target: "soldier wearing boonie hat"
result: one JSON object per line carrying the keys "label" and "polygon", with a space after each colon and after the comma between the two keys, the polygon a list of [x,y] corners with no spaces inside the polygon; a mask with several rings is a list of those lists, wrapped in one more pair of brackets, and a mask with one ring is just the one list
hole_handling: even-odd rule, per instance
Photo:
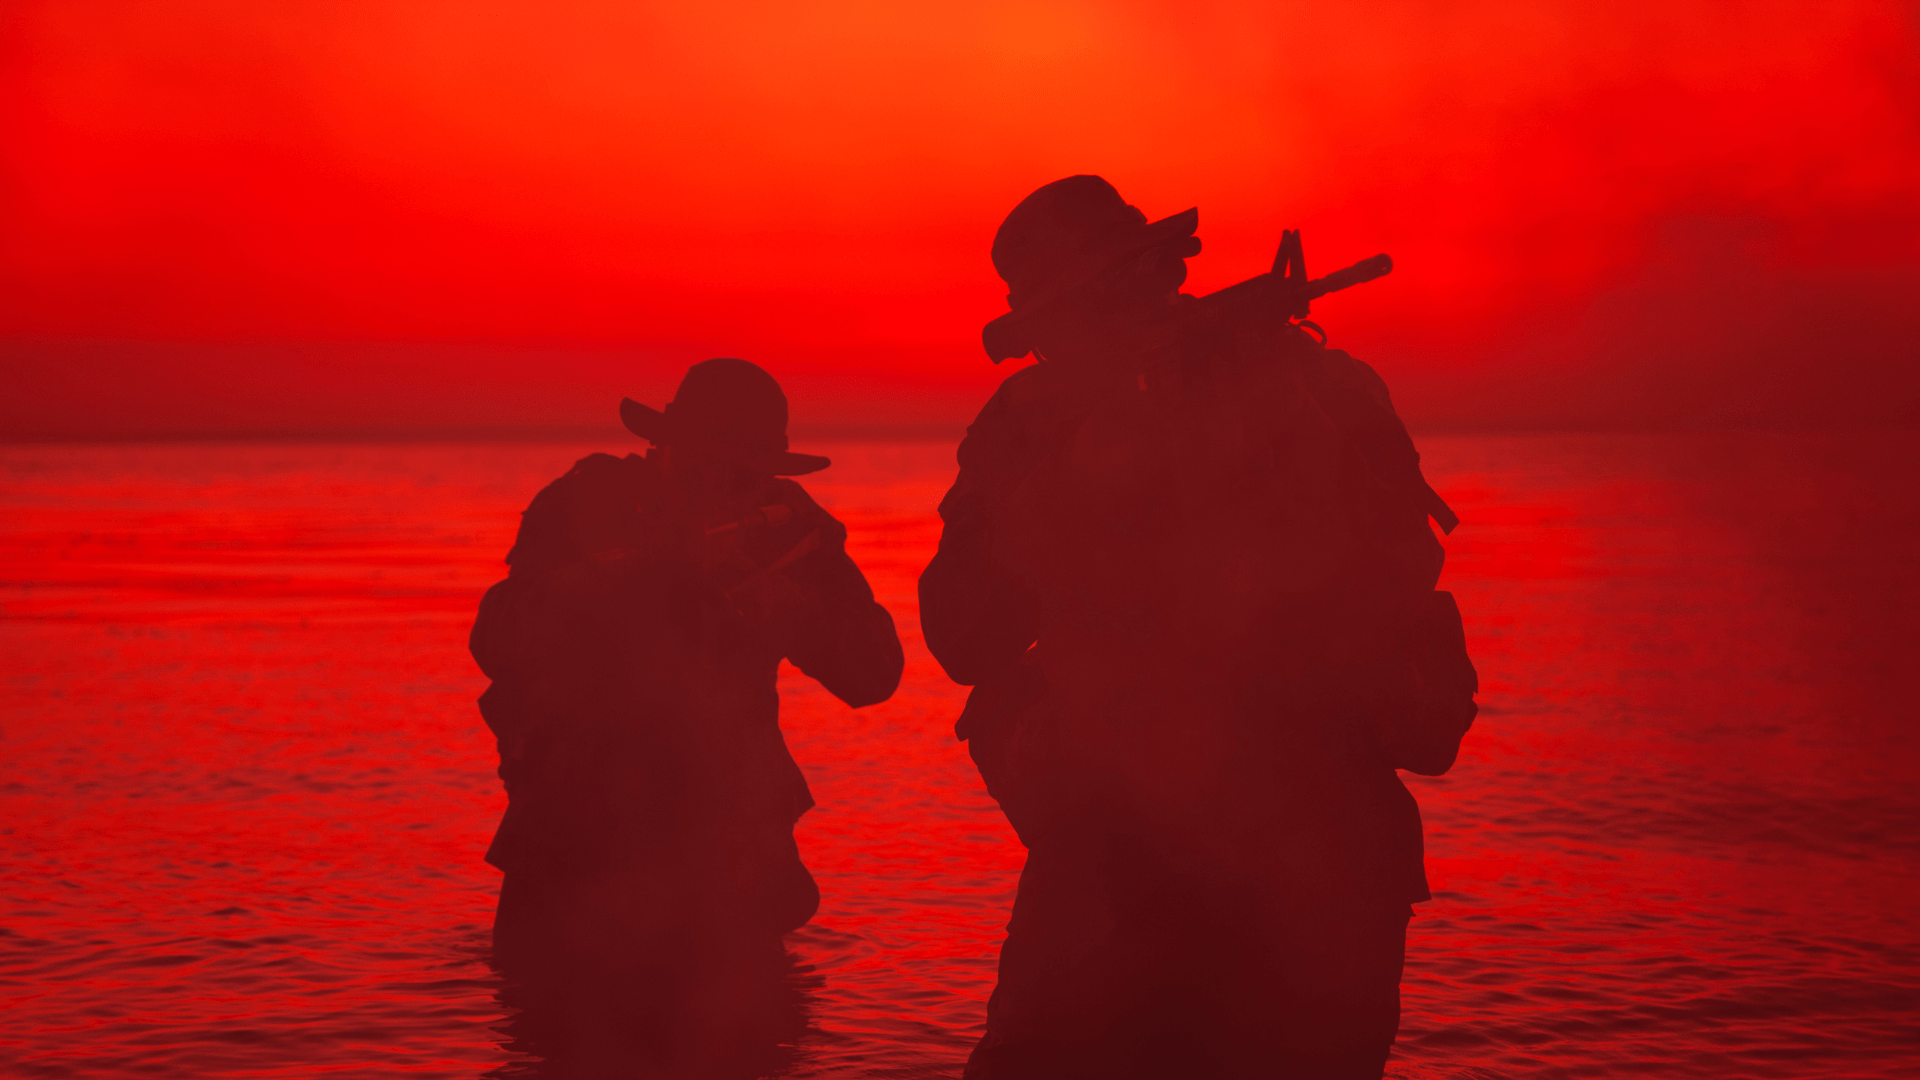
{"label": "soldier wearing boonie hat", "polygon": [[776,671],[785,658],[853,708],[884,701],[897,687],[904,661],[893,623],[844,549],[846,529],[788,478],[825,469],[829,459],[788,449],[788,402],[773,376],[748,361],[723,357],[693,365],[664,410],[623,400],[620,413],[628,429],[654,444],[645,456],[592,454],[533,498],[507,559],[511,574],[485,594],[471,638],[472,653],[492,683],[479,704],[498,741],[509,804],[486,859],[505,872],[494,930],[495,959],[523,985],[590,997],[611,984],[669,994],[672,1016],[711,1032],[738,1031],[753,1019],[751,1003],[780,997],[781,936],[811,919],[820,895],[794,844],[793,827],[814,801],[780,733]]}

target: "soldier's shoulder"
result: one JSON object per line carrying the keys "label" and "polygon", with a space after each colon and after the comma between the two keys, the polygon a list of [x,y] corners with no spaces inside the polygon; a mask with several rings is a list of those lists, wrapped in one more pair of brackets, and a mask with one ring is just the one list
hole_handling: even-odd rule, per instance
{"label": "soldier's shoulder", "polygon": [[629,480],[647,468],[646,460],[636,453],[619,456],[604,452],[596,452],[579,459],[567,473],[555,482],[567,481],[592,483],[600,481]]}
{"label": "soldier's shoulder", "polygon": [[1019,425],[1021,417],[1046,408],[1048,403],[1058,400],[1070,387],[1056,366],[1043,363],[1034,363],[1012,373],[1006,377],[969,427],[967,433],[969,441],[994,440],[1003,435],[1010,435]]}
{"label": "soldier's shoulder", "polygon": [[960,448],[963,465],[969,443],[977,445],[983,440],[992,441],[1001,429],[1008,427],[1010,418],[1015,409],[1015,400],[1022,396],[1022,387],[1033,383],[1040,365],[1036,364],[1011,372],[999,385],[968,426]]}
{"label": "soldier's shoulder", "polygon": [[649,467],[644,458],[630,454],[622,458],[608,453],[594,453],[578,460],[572,468],[539,491],[522,514],[521,528],[506,561],[515,566],[573,557],[578,521],[603,506],[632,506],[644,484]]}
{"label": "soldier's shoulder", "polygon": [[1001,381],[999,393],[1007,393],[1012,388],[1031,383],[1038,379],[1044,379],[1048,366],[1036,361],[1013,371]]}
{"label": "soldier's shoulder", "polygon": [[1373,367],[1343,350],[1331,348],[1315,348],[1308,351],[1309,362],[1322,385],[1350,395],[1364,398],[1375,404],[1391,409],[1391,396],[1386,382]]}
{"label": "soldier's shoulder", "polygon": [[1036,362],[1011,374],[1004,380],[995,395],[1007,408],[1016,409],[1028,407],[1056,396],[1069,388],[1068,383],[1058,366]]}
{"label": "soldier's shoulder", "polygon": [[592,453],[578,460],[568,471],[545,486],[535,497],[525,512],[529,515],[560,512],[563,507],[610,497],[626,497],[634,486],[642,482],[647,466],[645,460],[637,455],[617,456],[607,453]]}

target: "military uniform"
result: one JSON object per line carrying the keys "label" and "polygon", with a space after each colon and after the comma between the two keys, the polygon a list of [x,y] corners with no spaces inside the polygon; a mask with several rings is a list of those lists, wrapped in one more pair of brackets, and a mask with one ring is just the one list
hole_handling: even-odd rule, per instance
{"label": "military uniform", "polygon": [[922,625],[930,648],[955,680],[976,685],[957,729],[1029,851],[983,1039],[968,1066],[969,1077],[1378,1076],[1397,1025],[1397,988],[1409,905],[1426,898],[1418,811],[1395,766],[1444,772],[1471,717],[1471,677],[1448,596],[1434,592],[1443,554],[1427,523],[1430,490],[1377,374],[1293,328],[1214,344],[1174,365],[1063,368],[1046,360],[1011,376],[982,411],[959,450],[960,475],[939,509],[945,526],[939,552],[921,579]]}
{"label": "military uniform", "polygon": [[[510,576],[487,592],[472,634],[472,653],[492,682],[481,701],[482,716],[497,737],[509,806],[486,858],[505,872],[495,949],[502,962],[608,965],[678,950],[694,953],[748,941],[768,943],[812,917],[819,895],[795,848],[792,827],[814,802],[778,728],[777,669],[783,657],[856,708],[886,699],[897,686],[903,659],[892,621],[844,550],[845,529],[790,479],[765,477],[719,504],[696,507],[655,450],[644,456],[590,455],[532,500],[509,558]],[[745,514],[760,527],[707,530]],[[783,507],[779,524],[767,524],[767,507]]]}

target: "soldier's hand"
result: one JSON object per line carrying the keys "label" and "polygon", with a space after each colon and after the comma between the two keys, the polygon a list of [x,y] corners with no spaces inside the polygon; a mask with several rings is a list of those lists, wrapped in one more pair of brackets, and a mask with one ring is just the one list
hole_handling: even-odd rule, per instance
{"label": "soldier's hand", "polygon": [[811,610],[818,603],[814,591],[797,582],[786,567],[766,573],[760,574],[737,587],[730,595],[737,609],[748,622],[771,640],[784,646],[802,631]]}

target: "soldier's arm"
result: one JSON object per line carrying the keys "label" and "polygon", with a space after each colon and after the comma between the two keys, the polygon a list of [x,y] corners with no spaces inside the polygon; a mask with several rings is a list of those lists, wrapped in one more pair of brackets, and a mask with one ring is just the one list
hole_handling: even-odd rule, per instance
{"label": "soldier's arm", "polygon": [[1419,454],[1393,407],[1386,383],[1370,366],[1340,350],[1326,349],[1318,353],[1318,399],[1355,439],[1378,477],[1402,491],[1407,504],[1422,515],[1391,536],[1388,549],[1396,554],[1410,585],[1419,591],[1406,632],[1413,687],[1410,697],[1395,722],[1382,725],[1376,735],[1393,766],[1423,775],[1438,776],[1452,768],[1462,740],[1477,715],[1478,676],[1467,652],[1461,615],[1452,594],[1435,590],[1444,560],[1444,549],[1426,526],[1425,515],[1431,515],[1446,529],[1458,521],[1421,475]]}
{"label": "soldier's arm", "polygon": [[998,560],[999,494],[1024,471],[1023,455],[1009,428],[1005,384],[975,421],[959,450],[960,474],[939,507],[944,527],[936,555],[918,580],[921,622],[927,646],[952,680],[963,685],[976,685],[1011,666],[1038,638],[1038,599]]}
{"label": "soldier's arm", "polygon": [[1313,349],[1307,353],[1315,399],[1355,444],[1377,478],[1400,495],[1423,516],[1432,516],[1446,533],[1459,524],[1451,510],[1426,482],[1420,467],[1420,457],[1411,438],[1395,410],[1384,380],[1368,365],[1339,349]]}
{"label": "soldier's arm", "polygon": [[787,659],[851,707],[859,708],[886,700],[898,686],[905,660],[891,614],[876,601],[863,573],[844,550],[846,528],[816,504],[795,484],[785,483],[784,500],[795,509],[801,521],[817,530],[819,549],[748,587],[753,595],[739,598],[756,611],[777,639]]}

